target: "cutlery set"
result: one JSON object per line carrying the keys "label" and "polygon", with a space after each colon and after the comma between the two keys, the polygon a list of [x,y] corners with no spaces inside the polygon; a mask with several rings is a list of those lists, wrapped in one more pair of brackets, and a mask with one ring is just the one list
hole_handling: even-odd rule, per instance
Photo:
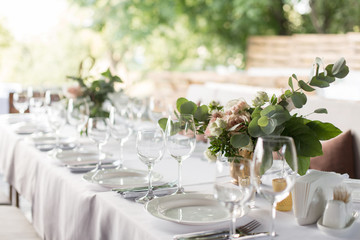
{"label": "cutlery set", "polygon": [[[175,240],[224,240],[229,239],[229,230],[227,229],[222,229],[220,230],[215,230],[198,232],[185,234],[176,235],[172,238]],[[237,228],[236,229],[237,234],[239,239],[252,239],[260,237],[264,237],[269,236],[269,232],[250,233],[261,225],[257,220],[253,220],[248,223],[244,225]]]}

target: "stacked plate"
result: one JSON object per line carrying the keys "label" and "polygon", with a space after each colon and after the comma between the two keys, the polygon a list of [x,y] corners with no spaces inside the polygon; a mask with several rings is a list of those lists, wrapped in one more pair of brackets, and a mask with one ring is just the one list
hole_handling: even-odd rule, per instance
{"label": "stacked plate", "polygon": [[[54,136],[40,136],[38,137],[32,137],[32,140],[36,148],[40,150],[41,151],[49,151],[55,148],[56,146],[56,137]],[[76,147],[75,139],[73,138],[60,137],[59,142],[59,148],[62,150],[68,150],[72,149]]]}
{"label": "stacked plate", "polygon": [[[106,170],[102,170],[93,178],[94,172],[89,172],[84,174],[83,179],[89,182],[95,183],[108,188],[114,188],[118,189],[133,188],[147,186],[148,184],[148,178],[147,180],[148,175],[147,171],[140,170],[134,169],[110,169]],[[159,173],[153,172],[152,174],[152,178],[154,185],[157,185],[162,178],[162,177]]]}
{"label": "stacked plate", "polygon": [[[58,159],[67,167],[73,172],[86,172],[90,171],[95,168],[97,163],[99,162],[99,155],[97,152],[89,151],[76,151],[70,150],[68,151],[64,151],[60,152],[55,155],[57,159]],[[103,158],[103,161],[102,159],[103,167],[108,168],[113,168],[115,167],[114,163],[117,159],[113,159],[106,155],[104,160]]]}

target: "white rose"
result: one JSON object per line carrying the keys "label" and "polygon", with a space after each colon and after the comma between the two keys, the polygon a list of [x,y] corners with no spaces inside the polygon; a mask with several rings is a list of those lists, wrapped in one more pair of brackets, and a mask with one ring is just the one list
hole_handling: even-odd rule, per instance
{"label": "white rose", "polygon": [[225,129],[227,125],[226,123],[223,119],[219,118],[218,118],[213,122],[211,123],[209,128],[210,132],[210,136],[213,136],[218,137],[222,134],[224,127]]}
{"label": "white rose", "polygon": [[243,101],[240,99],[233,99],[235,100],[231,100],[228,102],[227,103],[224,107],[224,111],[226,112],[230,110],[231,110],[232,107],[238,104],[239,101]]}
{"label": "white rose", "polygon": [[209,149],[207,149],[204,151],[204,155],[207,160],[208,158],[208,161],[213,162],[215,162],[217,159],[216,155],[213,155]]}

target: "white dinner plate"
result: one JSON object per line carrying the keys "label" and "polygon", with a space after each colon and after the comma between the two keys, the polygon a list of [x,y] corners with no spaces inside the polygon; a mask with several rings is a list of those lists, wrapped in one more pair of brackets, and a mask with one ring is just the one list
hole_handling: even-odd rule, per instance
{"label": "white dinner plate", "polygon": [[356,211],[354,211],[352,216],[347,225],[343,228],[338,229],[334,228],[327,227],[322,224],[323,220],[323,217],[322,217],[317,221],[317,225],[318,229],[331,236],[338,237],[343,237],[347,236],[350,232],[352,228],[352,226],[354,226],[357,218],[359,217],[359,213]]}
{"label": "white dinner plate", "polygon": [[[147,203],[146,210],[155,217],[177,223],[189,225],[202,225],[219,223],[230,220],[230,215],[229,210],[222,205],[210,194],[205,194],[190,193],[186,194],[170,195],[154,199]],[[245,206],[243,215],[247,214],[249,208]]]}
{"label": "white dinner plate", "polygon": [[[64,151],[60,152],[55,155],[57,159],[59,159],[63,164],[69,166],[74,166],[92,164],[97,164],[99,160],[99,154],[96,152],[74,151],[70,150],[68,151]],[[101,161],[104,163],[112,163],[117,160],[116,159],[112,159],[107,157]]]}
{"label": "white dinner plate", "polygon": [[[89,182],[96,183],[102,186],[110,188],[127,188],[147,186],[148,182],[147,175],[148,177],[148,172],[146,171],[134,169],[108,169],[106,170],[102,170],[93,180],[93,172],[89,172],[83,175],[83,179]],[[152,180],[155,184],[163,177],[158,173],[152,171]]]}
{"label": "white dinner plate", "polygon": [[13,124],[15,133],[19,134],[20,135],[27,135],[35,133],[38,129],[37,125],[30,123],[26,123],[20,122],[22,123]]}

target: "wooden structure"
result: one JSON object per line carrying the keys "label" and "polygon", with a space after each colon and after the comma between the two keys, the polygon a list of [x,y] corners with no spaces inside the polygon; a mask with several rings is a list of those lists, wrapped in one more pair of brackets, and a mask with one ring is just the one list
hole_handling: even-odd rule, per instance
{"label": "wooden structure", "polygon": [[290,36],[253,36],[248,39],[247,60],[247,69],[256,67],[261,68],[309,68],[314,61],[315,57],[320,57],[327,63],[334,62],[341,57],[345,58],[349,66],[352,70],[360,70],[360,33],[348,33],[346,34],[302,34]]}

